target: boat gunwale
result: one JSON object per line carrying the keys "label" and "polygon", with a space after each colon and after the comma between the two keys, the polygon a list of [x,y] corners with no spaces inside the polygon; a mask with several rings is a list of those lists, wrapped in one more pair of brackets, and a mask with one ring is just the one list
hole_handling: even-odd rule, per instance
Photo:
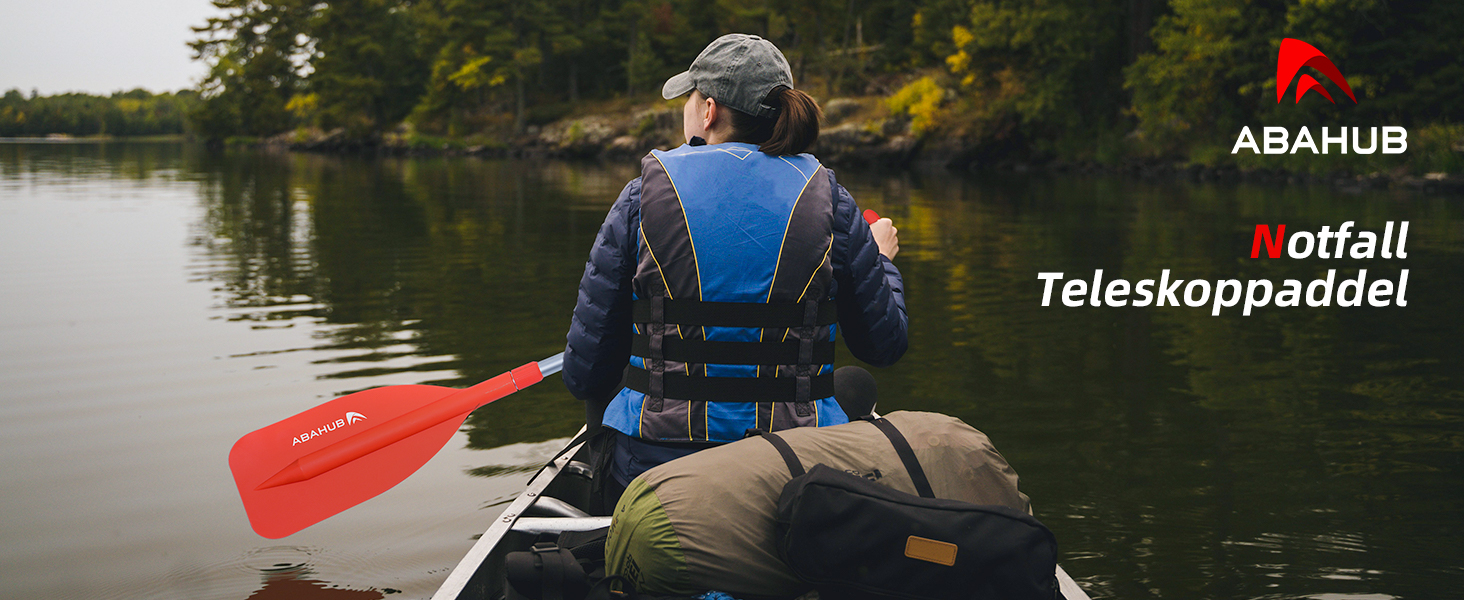
{"label": "boat gunwale", "polygon": [[431,600],[457,600],[495,548],[511,530],[517,521],[540,496],[544,490],[561,472],[583,445],[573,443],[586,429],[582,426],[568,447],[536,473],[529,481],[524,491],[497,517],[453,570],[434,594]]}

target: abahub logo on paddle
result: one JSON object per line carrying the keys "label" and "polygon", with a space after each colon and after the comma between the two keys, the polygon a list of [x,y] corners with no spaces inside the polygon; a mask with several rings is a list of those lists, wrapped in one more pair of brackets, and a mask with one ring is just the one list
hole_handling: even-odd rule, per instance
{"label": "abahub logo on paddle", "polygon": [[[1401,154],[1407,150],[1407,130],[1399,126],[1367,127],[1368,146],[1361,145],[1363,127],[1339,127],[1336,136],[1332,135],[1329,127],[1321,127],[1320,139],[1314,138],[1308,127],[1303,126],[1293,136],[1286,127],[1262,126],[1262,144],[1258,144],[1249,126],[1245,126],[1237,137],[1232,154],[1248,149],[1257,154],[1294,154],[1303,148],[1314,154],[1328,154],[1334,147],[1340,154],[1346,154],[1350,145],[1353,153],[1367,155],[1380,151],[1384,154]],[[1285,38],[1278,52],[1276,74],[1276,99],[1280,105],[1295,79],[1293,104],[1299,104],[1304,96],[1313,91],[1334,105],[1336,101],[1326,87],[1310,74],[1300,72],[1304,66],[1314,69],[1344,92],[1355,106],[1358,101],[1350,85],[1337,67],[1323,52],[1306,42],[1292,38]]]}
{"label": "abahub logo on paddle", "polygon": [[299,444],[306,442],[314,438],[367,419],[363,414],[356,412],[346,412],[343,417],[327,423],[315,429],[306,432],[294,437],[292,443],[292,447]]}

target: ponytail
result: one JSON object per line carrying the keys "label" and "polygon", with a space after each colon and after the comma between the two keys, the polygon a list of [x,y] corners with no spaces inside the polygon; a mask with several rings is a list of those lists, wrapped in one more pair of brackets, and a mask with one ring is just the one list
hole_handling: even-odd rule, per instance
{"label": "ponytail", "polygon": [[760,145],[760,150],[769,155],[788,155],[802,153],[818,139],[821,109],[813,99],[804,92],[789,88],[780,88],[780,109],[770,138]]}
{"label": "ponytail", "polygon": [[757,144],[762,152],[775,156],[800,154],[815,142],[819,134],[819,122],[821,118],[821,109],[812,97],[801,91],[779,86],[763,103],[779,108],[775,117],[756,117],[731,108],[732,140]]}

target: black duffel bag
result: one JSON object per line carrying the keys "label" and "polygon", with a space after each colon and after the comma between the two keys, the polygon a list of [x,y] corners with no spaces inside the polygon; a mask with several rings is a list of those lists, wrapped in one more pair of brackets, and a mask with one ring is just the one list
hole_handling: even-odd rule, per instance
{"label": "black duffel bag", "polygon": [[778,538],[780,556],[798,577],[812,585],[823,600],[877,599],[1004,600],[1052,600],[1060,597],[1056,577],[1056,540],[1051,531],[1030,515],[1007,507],[936,498],[912,449],[894,425],[883,419],[868,418],[890,439],[921,495],[916,497],[861,477],[820,464],[805,472],[791,447],[776,434],[757,432],[779,449],[794,478],[784,487],[779,501]]}

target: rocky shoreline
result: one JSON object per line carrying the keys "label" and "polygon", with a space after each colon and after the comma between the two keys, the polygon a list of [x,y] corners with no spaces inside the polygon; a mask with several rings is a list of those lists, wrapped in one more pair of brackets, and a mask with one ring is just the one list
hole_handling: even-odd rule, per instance
{"label": "rocky shoreline", "polygon": [[[1249,182],[1273,184],[1329,185],[1344,190],[1394,188],[1464,195],[1464,174],[1433,173],[1417,176],[1402,169],[1358,175],[1341,173],[1322,175],[1274,169],[1240,169],[1233,166],[1204,166],[1181,161],[1131,159],[1113,165],[1090,162],[995,160],[953,139],[924,140],[911,133],[908,119],[886,116],[873,99],[836,99],[825,103],[825,125],[812,151],[829,166],[889,171],[906,169],[916,162],[958,170],[998,169],[1023,173],[1068,173],[1130,176],[1148,180],[1187,180],[1197,182]],[[529,126],[524,133],[501,142],[477,144],[466,141],[416,136],[403,128],[369,139],[349,138],[344,131],[303,130],[281,134],[258,142],[263,147],[278,150],[334,154],[366,154],[382,156],[476,156],[492,158],[595,160],[635,160],[654,148],[669,149],[682,143],[680,110],[661,104],[622,115],[595,115],[563,119],[541,126]]]}

